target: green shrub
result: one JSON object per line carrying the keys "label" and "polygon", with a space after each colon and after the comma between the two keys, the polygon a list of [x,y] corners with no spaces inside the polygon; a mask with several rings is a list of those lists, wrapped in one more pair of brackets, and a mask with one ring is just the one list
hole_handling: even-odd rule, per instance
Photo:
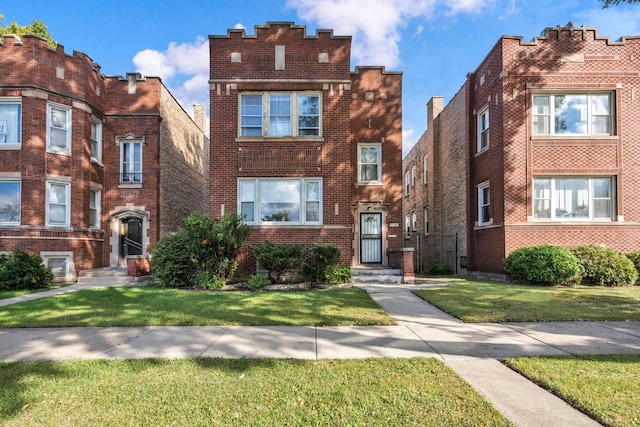
{"label": "green shrub", "polygon": [[352,270],[348,267],[339,267],[332,265],[330,265],[325,268],[324,273],[324,279],[323,283],[333,286],[348,283],[350,282],[352,275]]}
{"label": "green shrub", "polygon": [[271,282],[265,275],[259,274],[253,274],[247,283],[250,289],[260,289],[271,284]]}
{"label": "green shrub", "polygon": [[310,258],[304,265],[303,270],[303,274],[306,279],[318,283],[328,283],[327,270],[330,267],[337,268],[340,256],[340,249],[337,245],[328,243],[316,243],[310,250]]}
{"label": "green shrub", "polygon": [[639,279],[636,279],[636,284],[640,284],[640,251],[635,251],[626,254],[626,257],[633,263],[638,274]]}
{"label": "green shrub", "polygon": [[36,255],[31,255],[26,252],[18,250],[19,251],[12,252],[10,256],[0,258],[0,290],[37,289],[49,287],[54,276],[50,270],[44,266],[42,259]]}
{"label": "green shrub", "polygon": [[517,249],[508,255],[504,261],[505,265],[505,272],[516,280],[535,285],[542,285],[549,286],[561,284],[576,284],[580,282],[580,276],[585,272],[578,259],[570,250],[556,246],[543,244],[523,247]]}
{"label": "green shrub", "polygon": [[303,260],[303,245],[297,244],[281,244],[277,245],[267,241],[254,247],[253,252],[256,258],[267,271],[267,278],[274,283],[282,282],[284,274],[298,270],[302,264]]}
{"label": "green shrub", "polygon": [[449,269],[448,265],[444,264],[436,263],[432,263],[428,268],[428,273],[434,275],[445,275],[449,274]]}
{"label": "green shrub", "polygon": [[151,266],[154,274],[162,286],[174,287],[219,288],[223,286],[236,270],[238,252],[249,235],[250,228],[242,223],[240,216],[225,215],[222,219],[214,219],[205,214],[194,213],[185,219],[183,229],[177,233],[163,237],[155,246],[152,252]]}
{"label": "green shrub", "polygon": [[633,263],[625,255],[618,251],[611,249],[593,245],[582,245],[571,249],[572,253],[577,257],[584,268],[584,283],[596,285],[613,287],[634,284],[638,277],[638,273]]}

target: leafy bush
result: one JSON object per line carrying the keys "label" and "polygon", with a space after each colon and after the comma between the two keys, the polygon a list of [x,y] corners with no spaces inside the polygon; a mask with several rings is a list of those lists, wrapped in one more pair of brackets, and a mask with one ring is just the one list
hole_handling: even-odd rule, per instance
{"label": "leafy bush", "polygon": [[45,288],[49,287],[54,275],[48,268],[44,266],[42,259],[36,255],[31,255],[23,251],[14,251],[7,257],[0,257],[0,290],[35,289]]}
{"label": "leafy bush", "polygon": [[222,219],[214,219],[205,214],[193,213],[184,220],[184,228],[177,233],[163,237],[155,246],[152,252],[151,266],[154,274],[162,286],[176,287],[219,288],[223,286],[236,270],[238,252],[248,237],[251,228],[243,224],[240,216],[225,215]]}
{"label": "leafy bush", "polygon": [[517,249],[508,255],[504,261],[505,265],[505,272],[515,279],[529,284],[550,286],[560,284],[576,284],[580,282],[580,277],[584,270],[578,259],[570,250],[555,246],[543,244],[523,247]]}
{"label": "leafy bush", "polygon": [[638,273],[639,279],[636,279],[636,284],[640,284],[640,251],[635,251],[633,252],[625,254],[627,258],[634,264],[635,268]]}
{"label": "leafy bush", "polygon": [[334,286],[340,284],[349,283],[352,276],[352,270],[348,267],[339,267],[330,265],[325,268],[324,273],[324,279],[323,283]]}
{"label": "leafy bush", "polygon": [[434,275],[444,275],[449,274],[449,269],[448,265],[444,264],[437,263],[433,263],[428,269],[428,273]]}
{"label": "leafy bush", "polygon": [[267,271],[267,278],[274,283],[278,283],[282,281],[284,274],[298,270],[302,264],[303,260],[303,245],[297,244],[281,244],[277,245],[267,241],[254,247],[253,253],[256,258]]}
{"label": "leafy bush", "polygon": [[259,274],[253,274],[247,283],[250,289],[260,289],[271,284],[271,282],[265,275]]}
{"label": "leafy bush", "polygon": [[611,249],[593,245],[582,245],[571,249],[572,253],[577,257],[584,268],[585,284],[591,284],[610,287],[627,285],[635,283],[638,277],[638,273],[633,263],[625,255],[618,251]]}
{"label": "leafy bush", "polygon": [[330,267],[334,269],[337,268],[340,256],[340,249],[336,244],[323,243],[318,243],[310,249],[310,260],[304,264],[303,273],[308,280],[319,283],[328,283],[329,279],[327,276],[327,272],[333,272],[333,270],[326,270]]}

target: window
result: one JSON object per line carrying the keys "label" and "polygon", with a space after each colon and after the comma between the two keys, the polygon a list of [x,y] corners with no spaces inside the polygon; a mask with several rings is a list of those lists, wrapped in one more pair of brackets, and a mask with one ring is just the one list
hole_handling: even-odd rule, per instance
{"label": "window", "polygon": [[489,110],[487,106],[485,109],[480,112],[477,116],[477,151],[479,152],[487,148],[489,144]]}
{"label": "window", "polygon": [[47,181],[47,225],[58,226],[69,226],[69,215],[70,211],[69,207],[70,193],[70,183]]}
{"label": "window", "polygon": [[47,149],[54,152],[71,153],[71,108],[62,105],[52,104],[47,104]]}
{"label": "window", "polygon": [[412,223],[412,231],[414,231],[414,233],[417,229],[417,216],[415,211],[413,212],[412,213],[411,221]]}
{"label": "window", "polygon": [[478,186],[478,225],[486,225],[490,224],[490,187],[488,183],[485,183]]}
{"label": "window", "polygon": [[101,155],[102,149],[102,123],[95,118],[92,118],[91,125],[91,139],[90,141],[91,157],[101,163],[102,159]]}
{"label": "window", "polygon": [[380,144],[358,144],[358,182],[381,182],[381,148]]}
{"label": "window", "polygon": [[609,177],[545,177],[534,179],[534,193],[533,197],[534,219],[543,220],[612,220],[614,208],[613,185],[613,179]]}
{"label": "window", "polygon": [[423,184],[427,184],[428,182],[428,157],[426,154],[423,158]]}
{"label": "window", "polygon": [[423,219],[424,223],[424,234],[425,236],[429,234],[429,224],[428,209],[426,206],[423,211],[424,217]]}
{"label": "window", "polygon": [[284,224],[290,225],[313,224],[322,224],[322,180],[318,178],[279,179],[273,178],[264,179],[240,179],[238,184],[239,198],[239,212],[243,215],[245,223],[254,224]]}
{"label": "window", "polygon": [[613,127],[612,106],[614,96],[610,93],[599,93],[583,94],[576,93],[572,94],[539,94],[533,96],[533,135],[611,135]]}
{"label": "window", "polygon": [[410,174],[411,173],[407,172],[405,174],[405,195],[409,195],[410,189],[410,183],[411,181]]}
{"label": "window", "polygon": [[20,225],[21,201],[21,184],[19,180],[0,180],[0,225]]}
{"label": "window", "polygon": [[89,226],[95,228],[100,228],[101,223],[100,218],[101,197],[101,193],[99,190],[91,189],[90,191],[89,214]]}
{"label": "window", "polygon": [[137,184],[142,182],[142,141],[121,141],[121,178],[120,182],[124,184]]}
{"label": "window", "polygon": [[0,149],[2,144],[21,144],[21,102],[20,98],[0,98]]}
{"label": "window", "polygon": [[53,281],[56,282],[71,282],[76,280],[75,269],[75,265],[73,261],[73,252],[69,251],[61,251],[59,252],[41,252],[40,255],[45,266],[50,269],[54,276]]}
{"label": "window", "polygon": [[417,172],[417,170],[415,164],[412,168],[411,173],[411,186],[414,187],[416,182]]}
{"label": "window", "polygon": [[321,108],[320,93],[291,93],[271,92],[269,93],[249,93],[240,95],[240,136],[249,137],[279,137],[302,136],[320,136]]}
{"label": "window", "polygon": [[405,217],[405,237],[408,238],[410,237],[410,216],[408,213]]}

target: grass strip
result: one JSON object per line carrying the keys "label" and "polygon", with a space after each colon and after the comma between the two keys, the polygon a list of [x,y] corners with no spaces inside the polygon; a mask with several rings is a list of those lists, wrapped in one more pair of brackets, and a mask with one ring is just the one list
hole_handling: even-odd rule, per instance
{"label": "grass strip", "polygon": [[115,361],[31,362],[0,363],[0,421],[6,426],[72,425],[77,426],[110,425],[172,425],[207,426],[226,425],[281,426],[285,425],[332,426],[396,425],[409,426],[437,425],[442,426],[512,425],[484,399],[444,364],[434,359],[415,358],[411,359],[379,359],[306,361],[275,359],[195,359],[167,360],[155,359]]}
{"label": "grass strip", "polygon": [[369,296],[366,291],[356,288],[346,288],[299,292],[226,292],[194,291],[144,287],[115,287],[79,291],[0,307],[0,327],[64,327],[113,326],[205,326],[230,325],[262,326],[285,325],[298,326],[389,325],[396,323]]}
{"label": "grass strip", "polygon": [[615,288],[601,287],[540,287],[489,281],[456,279],[451,285],[415,291],[416,295],[452,315],[466,322],[510,322],[533,321],[615,320],[640,320],[640,286]]}
{"label": "grass strip", "polygon": [[627,355],[601,355],[564,357],[560,356],[512,358],[504,361],[508,366],[562,398],[569,403],[605,425],[614,426],[640,426],[640,407],[638,403],[640,396],[640,355],[635,354]]}

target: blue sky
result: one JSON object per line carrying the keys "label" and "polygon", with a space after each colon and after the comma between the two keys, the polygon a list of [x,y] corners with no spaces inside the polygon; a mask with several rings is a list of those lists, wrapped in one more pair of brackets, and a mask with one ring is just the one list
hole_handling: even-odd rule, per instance
{"label": "blue sky", "polygon": [[254,34],[254,26],[273,21],[290,21],[307,26],[307,33],[314,36],[316,29],[333,29],[335,35],[352,35],[352,71],[356,66],[383,65],[388,71],[403,71],[403,140],[405,154],[426,129],[426,103],[433,96],[443,96],[447,103],[460,88],[468,72],[474,71],[502,35],[521,36],[526,42],[539,35],[547,27],[567,24],[570,20],[574,25],[598,28],[599,34],[615,40],[626,35],[640,35],[640,5],[612,7],[604,10],[599,0],[246,0],[224,1],[185,0],[87,1],[65,0],[52,7],[50,0],[6,1],[0,2],[0,13],[5,16],[5,25],[14,20],[23,26],[34,20],[44,21],[56,40],[70,53],[75,50],[84,52],[100,65],[104,75],[124,75],[128,72],[139,71],[144,75],[162,77],[165,84],[190,114],[194,103],[208,104],[208,35],[223,35],[231,28],[246,28],[247,34]]}

